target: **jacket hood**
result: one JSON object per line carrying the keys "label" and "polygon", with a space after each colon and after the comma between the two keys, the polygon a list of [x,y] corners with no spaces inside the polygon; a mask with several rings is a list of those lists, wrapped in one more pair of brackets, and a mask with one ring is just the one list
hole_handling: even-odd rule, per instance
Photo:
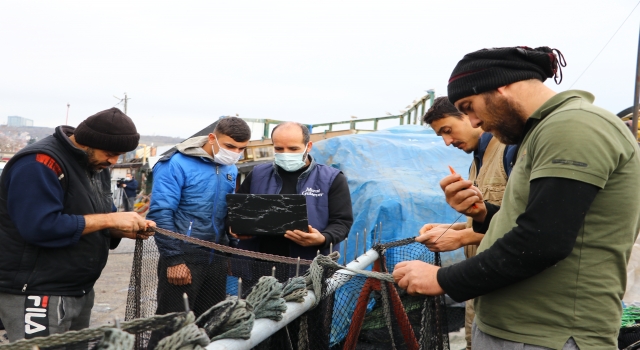
{"label": "jacket hood", "polygon": [[206,144],[208,140],[208,136],[200,136],[198,137],[194,137],[186,140],[176,146],[177,151],[185,155],[199,157],[207,158],[213,160],[214,158],[205,151],[202,147]]}

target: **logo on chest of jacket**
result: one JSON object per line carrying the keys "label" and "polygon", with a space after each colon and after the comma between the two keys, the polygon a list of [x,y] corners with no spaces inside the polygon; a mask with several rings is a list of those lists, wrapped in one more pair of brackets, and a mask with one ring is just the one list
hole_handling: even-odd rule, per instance
{"label": "logo on chest of jacket", "polygon": [[325,194],[321,192],[320,189],[313,189],[308,187],[300,194],[307,196],[321,197]]}
{"label": "logo on chest of jacket", "polygon": [[231,182],[233,182],[233,176],[231,174],[227,174],[227,180]]}

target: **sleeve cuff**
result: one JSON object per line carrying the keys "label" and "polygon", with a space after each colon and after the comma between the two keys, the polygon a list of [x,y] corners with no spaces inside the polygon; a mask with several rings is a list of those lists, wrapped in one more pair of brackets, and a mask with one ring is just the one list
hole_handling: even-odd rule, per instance
{"label": "sleeve cuff", "polygon": [[112,250],[116,249],[119,245],[121,241],[121,238],[111,238],[110,241],[110,250]]}
{"label": "sleeve cuff", "polygon": [[321,246],[322,249],[326,249],[330,247],[330,245],[332,242],[332,236],[331,236],[328,234],[321,232],[321,233],[325,238],[325,242]]}
{"label": "sleeve cuff", "polygon": [[477,233],[484,234],[488,231],[488,229],[489,225],[487,220],[484,221],[486,222],[480,223],[476,221],[473,221],[472,226],[473,231]]}
{"label": "sleeve cuff", "polygon": [[486,201],[484,201],[487,212],[484,222],[480,223],[473,220],[472,227],[474,232],[483,234],[487,232],[491,221],[493,216],[497,213],[500,207],[492,204]]}
{"label": "sleeve cuff", "polygon": [[76,231],[72,237],[70,242],[72,245],[77,243],[80,239],[85,228],[86,224],[84,217],[80,215],[77,215],[77,227]]}

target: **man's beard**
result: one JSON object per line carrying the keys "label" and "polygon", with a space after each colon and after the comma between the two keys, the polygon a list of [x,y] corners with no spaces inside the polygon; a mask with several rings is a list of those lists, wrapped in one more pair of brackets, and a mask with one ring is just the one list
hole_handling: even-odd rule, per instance
{"label": "man's beard", "polygon": [[516,144],[521,141],[524,131],[527,117],[520,106],[508,99],[503,97],[496,97],[496,94],[489,93],[483,95],[484,100],[486,107],[486,114],[492,117],[490,121],[483,121],[482,126],[483,130],[490,132],[503,144]]}
{"label": "man's beard", "polygon": [[89,147],[90,148],[87,148],[86,152],[88,159],[89,166],[91,171],[98,173],[102,171],[105,168],[111,166],[111,163],[107,162],[101,162],[95,158],[95,152],[93,148]]}

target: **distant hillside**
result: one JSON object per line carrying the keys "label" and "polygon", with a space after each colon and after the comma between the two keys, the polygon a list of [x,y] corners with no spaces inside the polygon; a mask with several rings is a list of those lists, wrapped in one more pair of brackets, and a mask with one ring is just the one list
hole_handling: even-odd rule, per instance
{"label": "distant hillside", "polygon": [[30,136],[39,140],[45,137],[50,135],[54,133],[54,128],[48,127],[9,127],[5,125],[0,125],[0,131],[5,130],[10,130],[20,132],[20,133],[25,132],[29,133]]}
{"label": "distant hillside", "polygon": [[[33,138],[39,140],[54,133],[54,128],[50,127],[8,127],[5,125],[0,125],[0,133],[3,128],[8,129],[19,132],[27,132]],[[169,145],[174,145],[183,141],[185,139],[176,137],[162,136],[155,136],[141,135],[140,143],[142,144],[158,146]]]}
{"label": "distant hillside", "polygon": [[174,145],[183,141],[184,141],[184,138],[171,137],[167,136],[155,136],[141,135],[140,142],[142,144],[158,146],[169,145]]}

